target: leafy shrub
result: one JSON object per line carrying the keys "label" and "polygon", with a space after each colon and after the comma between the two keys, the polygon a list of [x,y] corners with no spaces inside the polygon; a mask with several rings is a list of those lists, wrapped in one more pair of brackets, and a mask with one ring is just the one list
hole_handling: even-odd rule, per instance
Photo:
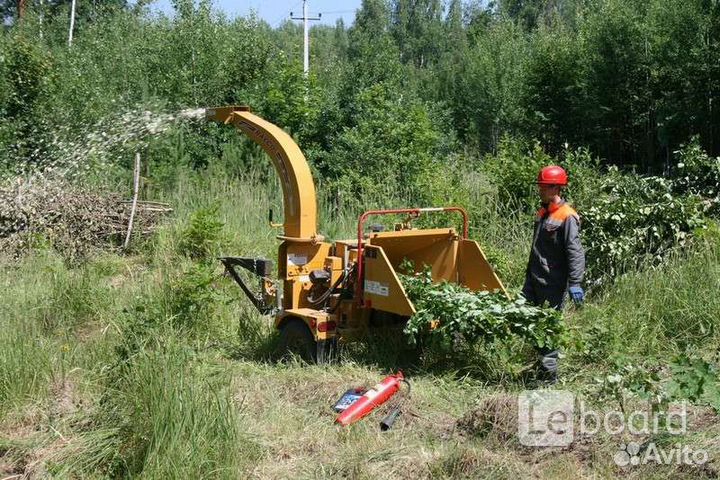
{"label": "leafy shrub", "polygon": [[676,168],[672,171],[673,191],[679,194],[689,194],[698,195],[703,199],[706,213],[713,216],[720,216],[720,157],[710,157],[700,146],[696,137],[690,143],[676,152],[677,160]]}
{"label": "leafy shrub", "polygon": [[720,378],[718,370],[714,365],[701,358],[692,358],[682,354],[670,364],[672,375],[671,379],[667,386],[668,395],[675,399],[686,399],[694,403],[705,403],[711,405],[716,412],[720,412]]}
{"label": "leafy shrub", "polygon": [[196,260],[208,261],[216,254],[224,238],[223,230],[224,224],[218,217],[219,206],[216,204],[209,207],[201,208],[196,211],[192,214],[188,226],[182,231],[180,241],[178,246],[180,253]]}
{"label": "leafy shrub", "polygon": [[436,191],[450,184],[445,177],[437,175],[437,169],[444,168],[440,160],[448,155],[447,145],[449,141],[434,122],[427,105],[400,92],[396,86],[377,84],[360,91],[355,98],[356,117],[352,126],[344,130],[332,140],[332,149],[327,152],[318,152],[316,162],[317,168],[336,192],[341,192],[349,206],[354,207],[360,205],[360,198],[370,196],[384,190],[395,192],[395,196],[421,204],[431,204]]}
{"label": "leafy shrub", "polygon": [[129,342],[127,348],[131,351],[137,348],[152,331],[167,326],[183,330],[189,333],[198,323],[211,318],[222,297],[222,292],[217,289],[214,284],[216,278],[214,272],[214,266],[204,263],[194,263],[183,270],[164,279],[162,287],[157,291],[152,290],[138,297],[129,312],[131,317],[128,325],[129,329],[126,336]]}
{"label": "leafy shrub", "polygon": [[480,167],[493,181],[498,186],[498,194],[502,203],[513,207],[520,206],[529,211],[533,211],[538,202],[536,181],[538,173],[542,167],[555,163],[554,159],[545,152],[538,141],[530,145],[507,136],[501,140],[497,154],[484,156]]}
{"label": "leafy shrub", "polygon": [[591,201],[597,188],[599,173],[599,161],[593,158],[586,149],[580,148],[573,150],[566,148],[561,159],[547,154],[539,142],[529,143],[506,135],[500,142],[497,153],[493,155],[485,155],[479,168],[496,183],[501,203],[512,208],[520,208],[529,212],[535,210],[539,203],[538,192],[536,182],[538,173],[543,167],[554,164],[560,165],[568,172],[569,184],[564,190],[563,195],[576,205],[585,205]]}
{"label": "leafy shrub", "polygon": [[[681,354],[671,360],[668,365],[651,361],[635,362],[624,356],[617,357],[612,372],[596,380],[597,394],[600,398],[609,398],[617,401],[621,410],[625,411],[627,397],[637,397],[649,402],[653,412],[661,413],[667,410],[670,401],[686,400],[696,404],[705,404],[720,412],[720,382],[716,366],[701,358]],[[670,375],[664,374],[669,370]]]}
{"label": "leafy shrub", "polygon": [[443,346],[451,345],[459,337],[470,344],[480,341],[486,343],[520,338],[536,348],[556,349],[564,343],[564,328],[561,318],[561,313],[554,309],[537,307],[527,304],[524,298],[509,300],[500,292],[493,293],[485,291],[474,292],[460,285],[445,282],[437,284],[432,283],[431,271],[427,270],[415,275],[401,275],[401,280],[409,297],[416,307],[416,314],[411,317],[404,330],[413,344],[421,338],[429,339],[433,343]]}
{"label": "leafy shrub", "polygon": [[173,325],[191,327],[199,321],[205,320],[213,314],[215,302],[219,299],[219,293],[213,284],[215,280],[214,267],[204,264],[195,264],[170,283],[167,297],[169,302],[168,311]]}
{"label": "leafy shrub", "polygon": [[595,393],[598,398],[616,401],[621,411],[626,411],[626,405],[628,397],[636,397],[648,401],[653,412],[661,412],[667,405],[667,396],[661,383],[660,368],[656,363],[650,362],[636,363],[623,356],[615,359],[611,372],[595,380]]}
{"label": "leafy shrub", "polygon": [[6,76],[5,82],[10,88],[6,94],[7,98],[6,103],[7,115],[11,118],[17,118],[32,112],[36,104],[42,99],[42,95],[48,83],[48,74],[50,70],[50,61],[36,45],[17,35],[9,44],[5,59],[0,56],[0,60],[4,63],[2,70]]}
{"label": "leafy shrub", "polygon": [[583,237],[588,263],[587,279],[597,281],[607,277],[614,277],[630,268],[635,268],[647,263],[659,264],[671,249],[685,246],[695,229],[705,224],[702,205],[696,197],[673,194],[673,185],[670,180],[659,177],[642,177],[621,174],[617,169],[612,168],[602,180],[601,186],[591,207],[582,212],[583,224]]}

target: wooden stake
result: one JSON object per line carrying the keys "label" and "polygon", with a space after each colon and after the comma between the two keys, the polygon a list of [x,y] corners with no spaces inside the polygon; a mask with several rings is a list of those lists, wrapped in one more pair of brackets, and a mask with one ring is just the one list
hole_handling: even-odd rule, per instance
{"label": "wooden stake", "polygon": [[70,22],[68,38],[68,47],[72,46],[74,30],[75,19],[76,5],[76,0],[72,0],[71,6],[70,17]]}
{"label": "wooden stake", "polygon": [[140,152],[136,153],[134,173],[134,189],[132,205],[131,209],[125,241],[123,246],[123,250],[127,250],[129,245],[132,232],[133,225],[135,213],[137,208],[137,204],[139,191],[140,167]]}

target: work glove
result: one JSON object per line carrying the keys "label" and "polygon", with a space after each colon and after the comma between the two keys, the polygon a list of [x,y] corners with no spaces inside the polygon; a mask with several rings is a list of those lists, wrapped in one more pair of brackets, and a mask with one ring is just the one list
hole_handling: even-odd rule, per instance
{"label": "work glove", "polygon": [[584,301],[584,292],[582,288],[578,286],[569,287],[568,291],[571,298],[576,305],[581,305]]}

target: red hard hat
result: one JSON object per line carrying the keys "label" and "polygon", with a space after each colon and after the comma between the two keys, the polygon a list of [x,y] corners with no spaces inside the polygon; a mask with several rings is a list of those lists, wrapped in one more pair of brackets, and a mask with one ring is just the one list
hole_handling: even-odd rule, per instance
{"label": "red hard hat", "polygon": [[546,166],[538,173],[537,184],[544,185],[553,185],[568,186],[568,177],[566,172],[561,166]]}

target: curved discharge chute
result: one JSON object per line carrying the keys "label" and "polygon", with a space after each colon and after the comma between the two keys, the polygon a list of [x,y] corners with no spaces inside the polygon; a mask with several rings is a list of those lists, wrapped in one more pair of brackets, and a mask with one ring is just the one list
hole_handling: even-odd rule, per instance
{"label": "curved discharge chute", "polygon": [[291,136],[277,126],[255,115],[245,106],[230,106],[226,107],[210,108],[206,110],[206,118],[220,122],[233,125],[262,147],[271,159],[281,181],[284,207],[284,236],[287,240],[314,241],[317,237],[317,212],[316,193],[310,169],[306,159],[300,149]]}

